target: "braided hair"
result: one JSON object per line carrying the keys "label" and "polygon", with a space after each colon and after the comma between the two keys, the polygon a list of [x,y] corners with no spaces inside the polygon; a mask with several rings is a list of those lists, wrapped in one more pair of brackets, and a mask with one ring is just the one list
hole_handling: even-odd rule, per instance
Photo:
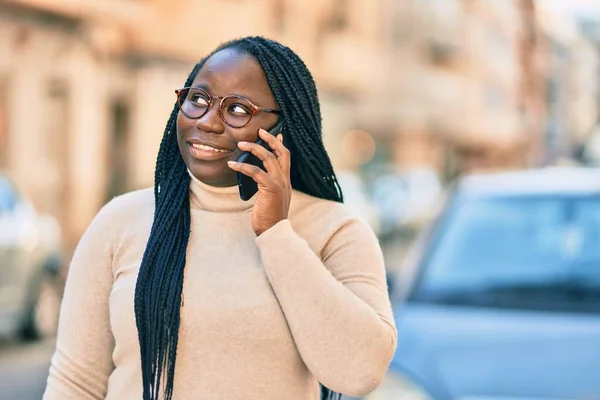
{"label": "braided hair", "polygon": [[[136,284],[134,306],[141,356],[143,391],[143,400],[158,400],[162,388],[165,400],[172,400],[181,304],[186,253],[190,232],[189,175],[177,144],[176,121],[179,109],[176,103],[165,128],[156,163],[154,187],[155,210],[151,232],[143,256]],[[190,86],[198,72],[209,58],[218,51],[228,48],[235,49],[255,57],[263,69],[271,90],[280,109],[286,131],[284,143],[292,155],[290,178],[294,189],[316,197],[339,202],[343,201],[342,193],[322,140],[321,117],[316,87],[313,78],[304,63],[291,49],[277,42],[261,37],[247,37],[224,43],[194,66],[184,86]],[[339,400],[340,395],[321,385],[321,400]]]}

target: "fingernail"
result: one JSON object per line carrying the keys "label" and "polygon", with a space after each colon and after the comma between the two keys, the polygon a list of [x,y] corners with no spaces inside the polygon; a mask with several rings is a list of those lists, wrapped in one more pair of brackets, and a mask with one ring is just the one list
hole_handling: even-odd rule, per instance
{"label": "fingernail", "polygon": [[280,134],[276,137],[278,138],[280,142],[283,142],[283,138],[282,134]]}
{"label": "fingernail", "polygon": [[245,141],[240,141],[239,143],[238,141],[238,146],[245,146],[249,143]]}
{"label": "fingernail", "polygon": [[234,166],[238,164],[237,162],[233,161],[229,161],[227,162],[229,166]]}
{"label": "fingernail", "polygon": [[268,134],[268,132],[264,129],[260,128],[259,131],[260,132],[262,132],[264,134]]}

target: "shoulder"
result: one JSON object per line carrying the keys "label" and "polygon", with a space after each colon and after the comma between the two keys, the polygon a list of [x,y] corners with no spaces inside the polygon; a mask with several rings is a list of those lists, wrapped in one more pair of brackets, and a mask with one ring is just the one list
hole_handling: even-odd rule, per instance
{"label": "shoulder", "polygon": [[122,217],[127,219],[133,215],[141,213],[145,213],[149,211],[153,213],[154,207],[154,195],[153,188],[146,188],[144,189],[136,190],[115,197],[108,202],[99,213],[109,214],[113,217]]}
{"label": "shoulder", "polygon": [[91,226],[97,225],[106,226],[110,224],[113,227],[118,228],[119,225],[128,225],[142,217],[149,216],[152,220],[154,209],[154,196],[152,187],[129,192],[115,197],[109,201],[99,210],[91,224]]}
{"label": "shoulder", "polygon": [[312,234],[317,234],[324,235],[329,238],[341,229],[349,227],[353,230],[359,230],[373,233],[371,227],[357,214],[349,207],[342,203],[318,198],[309,195],[298,191],[294,190],[290,210],[290,219],[295,228],[304,231],[308,231]]}
{"label": "shoulder", "polygon": [[352,214],[348,207],[339,202],[318,198],[296,190],[293,190],[290,212],[297,217],[302,217],[311,214],[317,214],[321,217],[333,218],[334,219],[348,217]]}
{"label": "shoulder", "polygon": [[352,259],[347,261],[348,265],[353,265],[366,259],[373,261],[375,265],[380,265],[382,261],[381,248],[377,237],[368,223],[349,207],[342,203],[316,198],[300,192],[294,191],[292,198],[292,203],[289,217],[293,230],[306,241],[310,248],[324,261],[329,260],[335,254]]}
{"label": "shoulder", "polygon": [[95,216],[89,225],[81,238],[80,245],[88,243],[97,243],[101,242],[111,246],[118,241],[123,241],[123,237],[129,236],[142,237],[142,233],[149,231],[153,220],[154,208],[154,196],[152,188],[129,192],[115,197],[105,204]]}
{"label": "shoulder", "polygon": [[149,225],[152,223],[153,207],[153,189],[144,189],[115,197],[103,206],[98,212],[83,233],[79,242],[74,256],[81,257],[79,256],[87,257],[91,254],[110,253],[114,250],[114,244],[123,231],[140,224],[138,216],[145,214],[150,215]]}

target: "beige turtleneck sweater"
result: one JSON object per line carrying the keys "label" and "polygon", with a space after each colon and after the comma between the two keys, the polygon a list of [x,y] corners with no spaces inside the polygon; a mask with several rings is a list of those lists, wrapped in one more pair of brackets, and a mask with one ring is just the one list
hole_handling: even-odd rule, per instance
{"label": "beige turtleneck sweater", "polygon": [[[193,179],[191,183],[191,234],[188,246],[174,388],[174,400],[242,399],[246,400],[319,399],[318,381],[335,391],[358,397],[373,390],[385,373],[395,349],[396,333],[386,287],[383,259],[376,237],[365,223],[350,214],[342,204],[318,199],[294,190],[288,219],[280,222],[257,238],[251,227],[251,209],[254,203],[240,201],[237,187],[214,188]],[[154,202],[152,188],[126,194],[112,200],[99,212],[83,236],[72,259],[62,305],[56,351],[53,357],[44,400],[74,400],[97,399],[121,400],[142,398],[140,354],[133,304],[137,274],[153,220]]]}

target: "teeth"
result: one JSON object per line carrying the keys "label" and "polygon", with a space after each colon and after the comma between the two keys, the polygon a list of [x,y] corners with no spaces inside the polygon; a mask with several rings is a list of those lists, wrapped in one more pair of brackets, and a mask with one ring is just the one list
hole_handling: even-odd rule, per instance
{"label": "teeth", "polygon": [[227,150],[217,149],[213,147],[201,144],[199,144],[193,143],[192,145],[194,148],[204,150],[217,152],[221,153],[225,153],[230,152]]}

